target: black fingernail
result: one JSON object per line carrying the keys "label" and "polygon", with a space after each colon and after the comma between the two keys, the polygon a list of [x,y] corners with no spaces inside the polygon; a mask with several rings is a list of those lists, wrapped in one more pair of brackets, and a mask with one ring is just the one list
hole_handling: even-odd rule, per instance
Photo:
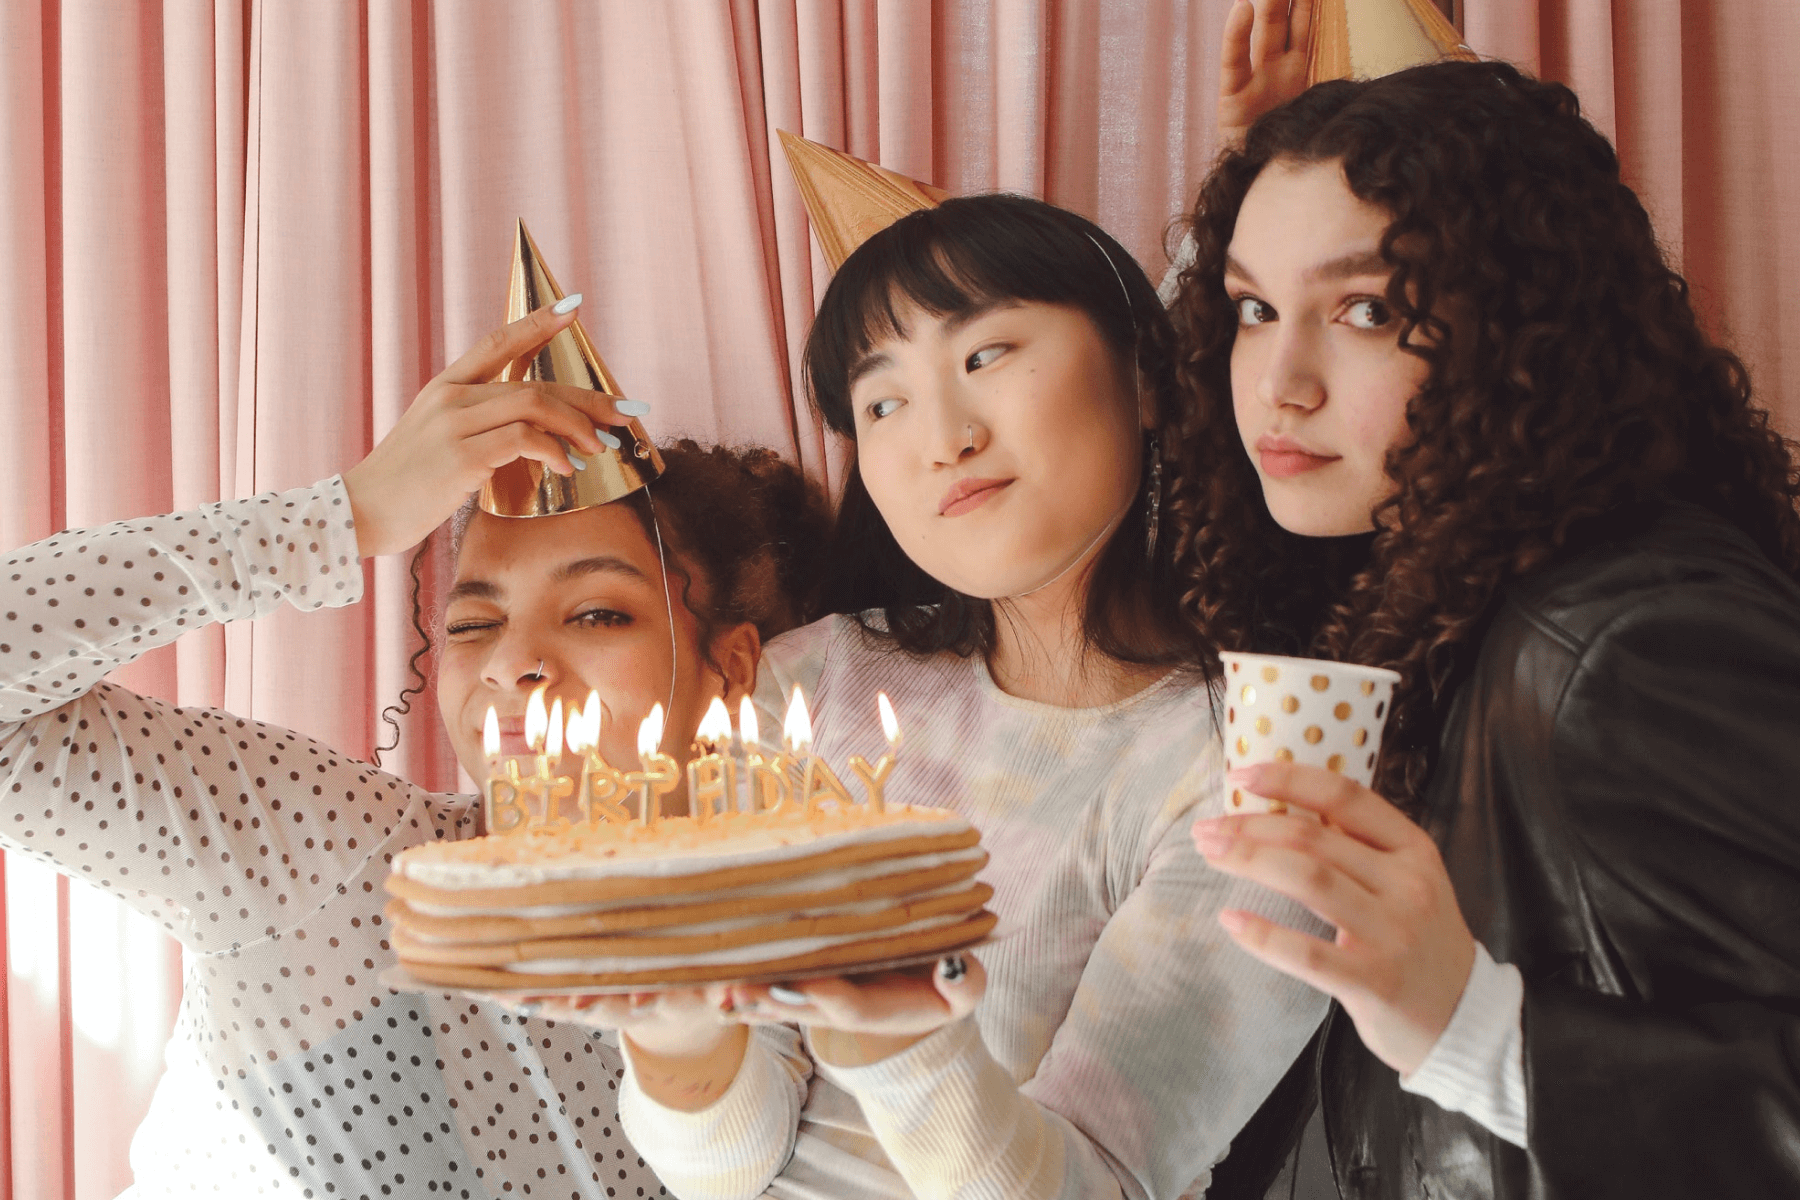
{"label": "black fingernail", "polygon": [[939,965],[939,974],[946,982],[953,982],[962,978],[967,972],[967,963],[961,955],[953,955],[943,958]]}

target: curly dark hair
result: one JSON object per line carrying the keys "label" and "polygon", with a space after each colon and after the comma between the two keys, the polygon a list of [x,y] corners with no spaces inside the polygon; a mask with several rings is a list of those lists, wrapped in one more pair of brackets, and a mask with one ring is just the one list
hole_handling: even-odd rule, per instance
{"label": "curly dark hair", "polygon": [[[672,551],[671,571],[681,578],[680,601],[696,619],[702,653],[708,653],[719,628],[751,622],[764,642],[813,618],[820,565],[833,522],[821,489],[773,450],[761,447],[704,446],[688,438],[660,446],[666,471],[656,483],[619,501],[636,515],[647,535],[653,537],[652,508]],[[382,714],[392,739],[375,749],[375,758],[399,745],[401,717],[411,712],[413,700],[430,686],[420,662],[434,649],[433,633],[421,604],[423,566],[436,538],[423,542],[410,560],[412,627],[418,640],[408,664],[413,681]],[[473,498],[447,527],[454,557],[473,507]]]}
{"label": "curly dark hair", "polygon": [[[991,194],[948,199],[939,206],[909,214],[869,238],[843,263],[829,285],[809,334],[804,363],[809,399],[829,429],[852,440],[857,435],[850,397],[853,368],[880,341],[905,334],[898,311],[908,301],[936,316],[964,315],[997,300],[1032,302],[1073,307],[1088,317],[1122,366],[1134,364],[1155,405],[1160,426],[1172,422],[1183,399],[1172,370],[1173,334],[1165,312],[1141,267],[1116,240],[1088,219],[1028,196]],[[906,556],[854,470],[844,484],[822,600],[827,611],[854,614],[871,634],[910,654],[988,654],[997,635],[995,603],[961,594],[932,577]],[[1082,617],[1087,647],[1120,662],[1193,665],[1199,654],[1177,606],[1173,552],[1160,534],[1154,555],[1145,555],[1151,435],[1146,435],[1138,499],[1097,555]]]}
{"label": "curly dark hair", "polygon": [[[1614,148],[1581,116],[1574,93],[1500,63],[1440,62],[1371,81],[1323,83],[1257,121],[1241,150],[1225,152],[1203,185],[1188,224],[1196,251],[1171,312],[1184,347],[1176,371],[1197,402],[1183,427],[1172,509],[1181,544],[1184,610],[1215,646],[1324,657],[1396,669],[1402,676],[1376,785],[1399,804],[1416,807],[1455,682],[1468,666],[1494,600],[1504,584],[1600,537],[1606,521],[1643,504],[1681,500],[1705,506],[1745,530],[1779,568],[1800,578],[1800,477],[1793,445],[1752,402],[1745,365],[1701,331],[1683,278],[1668,266],[1641,202],[1622,181]],[[1271,517],[1234,422],[1229,367],[1239,316],[1223,285],[1226,252],[1246,193],[1267,164],[1338,161],[1352,194],[1392,215],[1379,250],[1394,271],[1385,298],[1401,319],[1401,345],[1428,363],[1428,375],[1405,411],[1410,436],[1389,452],[1384,467],[1398,490],[1374,510],[1372,538],[1308,539],[1285,532]]]}

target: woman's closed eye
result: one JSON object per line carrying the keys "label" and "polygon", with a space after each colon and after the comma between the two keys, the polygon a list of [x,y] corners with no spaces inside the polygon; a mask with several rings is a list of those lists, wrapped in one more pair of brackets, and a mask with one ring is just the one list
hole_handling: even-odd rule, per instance
{"label": "woman's closed eye", "polygon": [[485,631],[499,628],[503,622],[493,618],[456,620],[448,622],[445,629],[446,635],[450,637],[468,636]]}

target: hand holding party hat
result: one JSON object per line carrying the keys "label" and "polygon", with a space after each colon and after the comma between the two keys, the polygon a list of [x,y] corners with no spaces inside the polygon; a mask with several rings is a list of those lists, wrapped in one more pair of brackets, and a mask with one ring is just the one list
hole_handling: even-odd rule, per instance
{"label": "hand holding party hat", "polygon": [[[503,517],[547,516],[607,504],[641,488],[661,475],[664,463],[639,422],[633,418],[622,429],[628,436],[622,449],[606,449],[586,459],[587,469],[568,476],[559,475],[535,460],[520,458],[496,470],[478,496],[482,510]],[[587,388],[613,396],[623,395],[578,319],[560,332],[528,360],[508,366],[502,380],[547,381]],[[522,220],[518,222],[507,304],[508,323],[565,297],[543,260]]]}

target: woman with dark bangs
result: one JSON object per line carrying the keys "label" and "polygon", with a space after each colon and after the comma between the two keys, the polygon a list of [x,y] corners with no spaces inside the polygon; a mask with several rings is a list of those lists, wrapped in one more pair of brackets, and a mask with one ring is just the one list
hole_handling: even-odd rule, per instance
{"label": "woman with dark bangs", "polygon": [[[1445,63],[1366,82],[1325,83],[1262,117],[1205,182],[1191,220],[1197,252],[1174,306],[1182,379],[1198,404],[1183,416],[1173,508],[1188,612],[1215,645],[1392,667],[1403,675],[1374,791],[1293,763],[1249,769],[1233,781],[1309,812],[1198,821],[1196,843],[1222,872],[1266,885],[1337,927],[1333,940],[1229,911],[1220,919],[1251,956],[1331,994],[1338,1002],[1302,1072],[1315,1072],[1338,1188],[1355,1197],[1800,1195],[1800,522],[1795,454],[1753,402],[1744,364],[1706,337],[1607,141],[1580,117],[1573,93],[1500,64]],[[1306,1118],[1285,1087],[1229,1161],[1235,1194],[1258,1194],[1273,1165],[1252,1157]]]}
{"label": "woman with dark bangs", "polygon": [[881,745],[874,696],[892,696],[905,736],[888,799],[957,809],[981,830],[1004,935],[973,958],[946,958],[930,976],[815,980],[659,998],[654,1004],[591,1003],[595,1021],[622,1025],[629,1069],[619,1097],[624,1129],[673,1193],[685,1197],[1174,1197],[1197,1194],[1234,1136],[1312,1035],[1326,1008],[1320,993],[1233,951],[1213,917],[1227,907],[1255,906],[1280,921],[1306,920],[1301,909],[1207,868],[1188,834],[1194,816],[1220,811],[1221,746],[1199,648],[1177,611],[1159,439],[1170,423],[1186,424],[1169,366],[1167,318],[1142,271],[1116,241],[1086,220],[1022,196],[952,199],[876,234],[843,264],[825,295],[805,356],[812,399],[828,425],[857,444],[831,561],[839,615],[769,645],[757,689],[764,729],[774,728],[795,683],[816,700],[819,755],[836,761]]}

